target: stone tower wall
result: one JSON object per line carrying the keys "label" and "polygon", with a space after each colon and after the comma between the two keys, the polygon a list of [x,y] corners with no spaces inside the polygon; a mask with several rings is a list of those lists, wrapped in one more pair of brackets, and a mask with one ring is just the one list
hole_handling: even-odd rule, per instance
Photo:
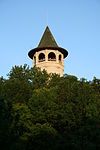
{"label": "stone tower wall", "polygon": [[57,50],[45,49],[47,50],[42,50],[35,53],[33,57],[33,66],[35,66],[41,68],[42,71],[43,69],[47,70],[48,73],[56,73],[60,75],[61,76],[63,76],[64,70],[64,60],[63,56],[64,57],[62,53]]}

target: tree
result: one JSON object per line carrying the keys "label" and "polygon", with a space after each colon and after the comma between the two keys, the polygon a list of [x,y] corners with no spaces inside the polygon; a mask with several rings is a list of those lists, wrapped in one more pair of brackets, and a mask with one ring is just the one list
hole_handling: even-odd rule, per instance
{"label": "tree", "polygon": [[100,149],[99,138],[100,140],[100,100],[99,79],[95,78],[89,82],[83,78],[79,80],[76,76],[70,75],[65,75],[62,77],[56,74],[47,74],[46,70],[41,71],[39,68],[33,67],[35,68],[30,68],[26,65],[22,66],[17,66],[13,67],[8,75],[8,79],[3,79],[3,77],[0,78],[0,145],[3,150],[7,149],[10,150],[22,150],[20,149],[27,150],[42,150],[40,149],[47,150],[63,150],[67,149],[78,150]]}

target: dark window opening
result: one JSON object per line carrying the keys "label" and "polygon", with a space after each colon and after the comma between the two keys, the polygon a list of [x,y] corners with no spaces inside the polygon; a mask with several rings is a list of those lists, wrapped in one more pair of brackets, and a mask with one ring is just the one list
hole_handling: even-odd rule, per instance
{"label": "dark window opening", "polygon": [[61,55],[59,55],[59,61],[61,61]]}
{"label": "dark window opening", "polygon": [[45,55],[42,53],[40,53],[39,56],[39,62],[45,61]]}
{"label": "dark window opening", "polygon": [[51,52],[48,54],[48,60],[51,61],[56,61],[56,57],[55,53]]}

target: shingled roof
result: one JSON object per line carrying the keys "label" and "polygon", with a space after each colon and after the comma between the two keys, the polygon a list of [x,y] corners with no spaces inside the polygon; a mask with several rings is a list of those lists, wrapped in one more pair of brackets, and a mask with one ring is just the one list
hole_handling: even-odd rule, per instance
{"label": "shingled roof", "polygon": [[50,30],[48,26],[47,26],[41,39],[38,45],[39,46],[29,51],[28,55],[32,60],[34,55],[37,51],[45,50],[46,49],[57,50],[61,52],[64,56],[64,58],[67,57],[68,53],[69,52],[65,49],[58,46]]}
{"label": "shingled roof", "polygon": [[38,46],[39,47],[58,47],[58,46],[50,30],[48,26],[47,26],[42,37]]}

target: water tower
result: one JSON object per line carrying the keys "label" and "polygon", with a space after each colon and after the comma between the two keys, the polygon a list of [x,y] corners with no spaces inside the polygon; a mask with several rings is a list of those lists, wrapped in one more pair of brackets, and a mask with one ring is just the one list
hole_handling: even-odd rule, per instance
{"label": "water tower", "polygon": [[28,55],[33,61],[33,66],[35,66],[41,68],[41,70],[45,69],[49,73],[55,73],[61,75],[59,76],[63,76],[64,70],[64,58],[66,58],[68,54],[68,51],[63,48],[59,47],[54,38],[48,26],[47,26],[41,39],[38,45],[39,46],[29,51]]}

